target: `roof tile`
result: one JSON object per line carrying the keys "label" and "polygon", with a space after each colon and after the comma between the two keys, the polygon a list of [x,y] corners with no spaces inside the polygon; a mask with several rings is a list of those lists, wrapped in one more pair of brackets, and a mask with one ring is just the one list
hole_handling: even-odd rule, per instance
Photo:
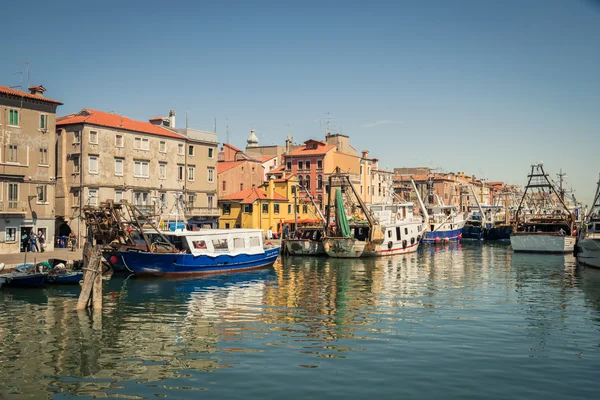
{"label": "roof tile", "polygon": [[63,103],[59,101],[40,96],[34,95],[30,93],[4,86],[0,85],[0,93],[17,96],[19,97],[23,97],[36,100],[41,101],[62,105]]}

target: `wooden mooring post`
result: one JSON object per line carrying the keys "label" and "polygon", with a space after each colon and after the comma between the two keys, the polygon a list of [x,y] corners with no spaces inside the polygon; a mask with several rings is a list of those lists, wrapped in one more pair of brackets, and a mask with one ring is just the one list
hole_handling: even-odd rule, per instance
{"label": "wooden mooring post", "polygon": [[77,306],[77,310],[84,310],[92,304],[95,312],[102,310],[102,256],[101,247],[97,245],[92,247],[92,246],[88,241],[83,248],[83,266],[84,274],[83,283]]}

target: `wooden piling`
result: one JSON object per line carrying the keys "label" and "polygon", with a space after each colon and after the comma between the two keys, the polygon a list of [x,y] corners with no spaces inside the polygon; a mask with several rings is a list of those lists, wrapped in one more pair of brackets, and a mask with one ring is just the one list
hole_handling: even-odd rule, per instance
{"label": "wooden piling", "polygon": [[77,310],[85,310],[92,301],[93,303],[94,311],[100,311],[102,308],[102,254],[100,246],[94,246],[91,250],[91,252],[85,252],[86,249],[84,245],[84,260],[83,267],[84,273],[83,284],[77,305]]}

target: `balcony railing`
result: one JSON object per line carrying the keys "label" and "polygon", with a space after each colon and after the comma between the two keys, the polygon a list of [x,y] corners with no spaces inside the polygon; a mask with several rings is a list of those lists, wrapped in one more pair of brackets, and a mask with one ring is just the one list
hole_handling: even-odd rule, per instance
{"label": "balcony railing", "polygon": [[192,216],[219,216],[219,209],[216,207],[203,207],[187,206],[186,209],[186,214]]}
{"label": "balcony railing", "polygon": [[5,213],[23,214],[27,212],[27,201],[14,201],[0,200],[0,212]]}

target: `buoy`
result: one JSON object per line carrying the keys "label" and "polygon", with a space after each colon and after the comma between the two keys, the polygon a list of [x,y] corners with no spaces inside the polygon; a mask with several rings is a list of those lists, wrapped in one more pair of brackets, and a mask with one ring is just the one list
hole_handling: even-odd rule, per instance
{"label": "buoy", "polygon": [[438,237],[436,237],[435,240],[436,243],[438,243],[442,240]]}
{"label": "buoy", "polygon": [[458,239],[462,239],[462,234],[459,234],[458,237]]}
{"label": "buoy", "polygon": [[116,264],[118,262],[118,258],[114,255],[112,256],[111,256],[109,260],[111,264]]}
{"label": "buoy", "polygon": [[444,238],[444,242],[447,242],[445,243],[449,242],[449,238]]}

